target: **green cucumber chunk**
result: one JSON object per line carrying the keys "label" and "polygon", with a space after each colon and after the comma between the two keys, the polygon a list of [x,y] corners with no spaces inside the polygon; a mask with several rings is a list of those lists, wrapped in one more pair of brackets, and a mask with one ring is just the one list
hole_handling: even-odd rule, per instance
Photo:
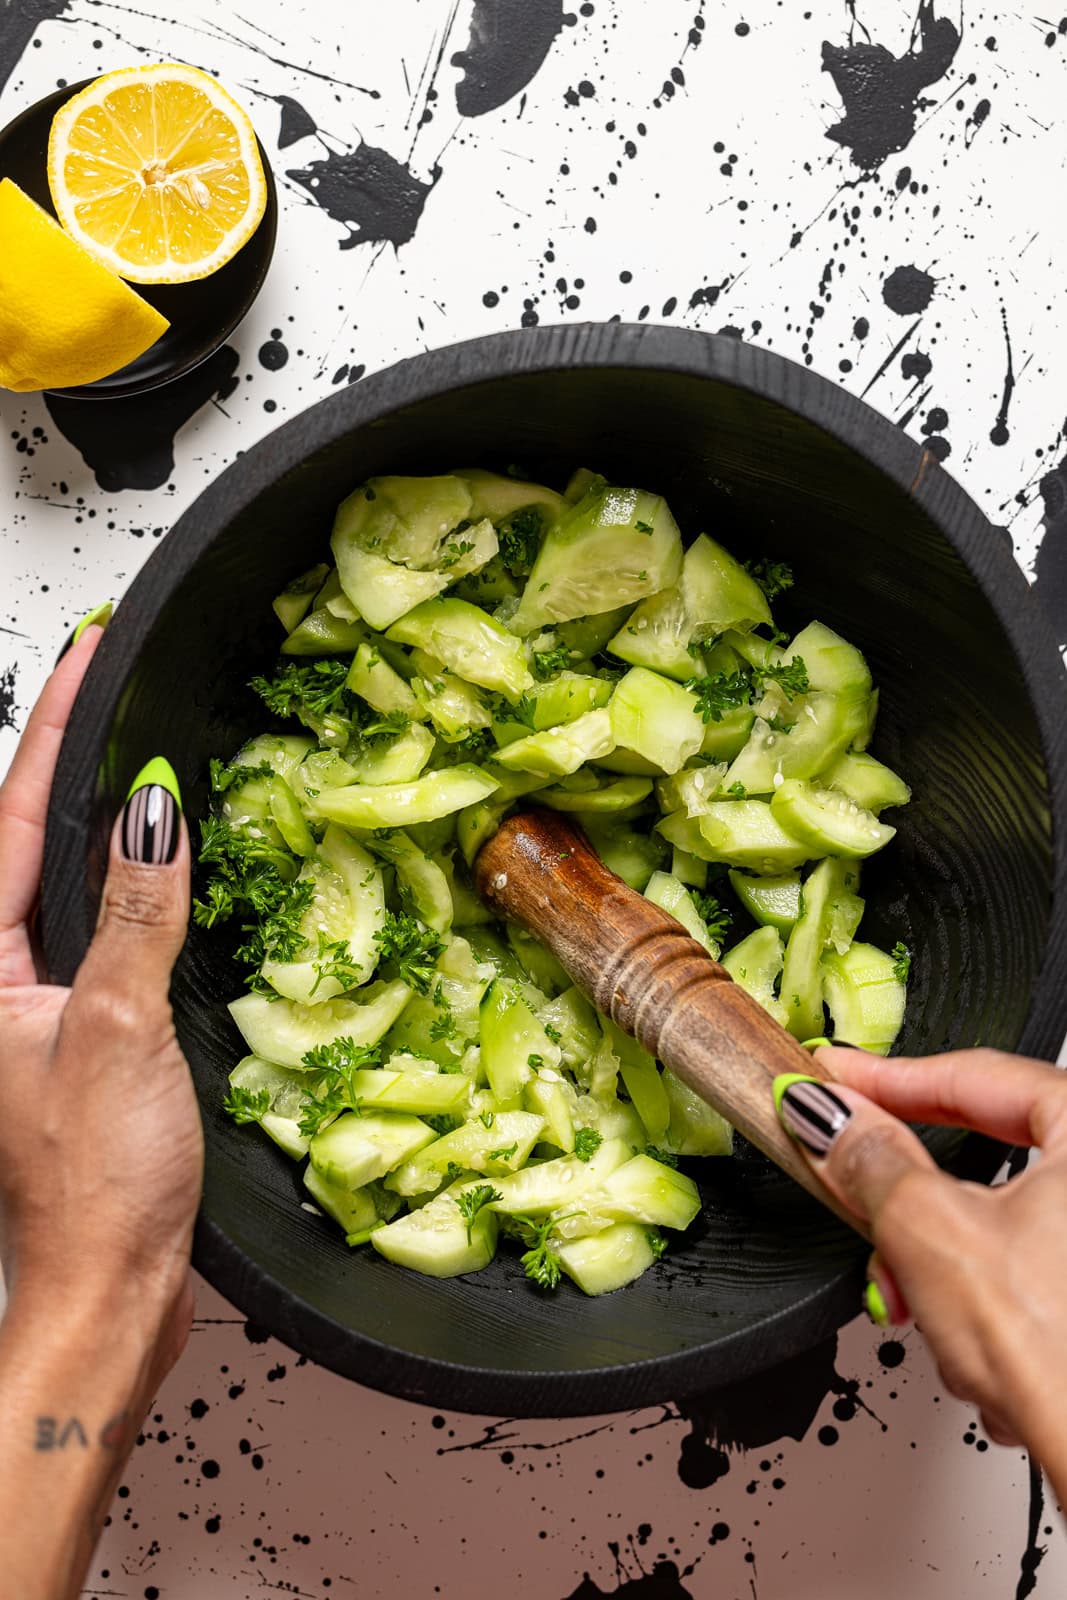
{"label": "green cucumber chunk", "polygon": [[829,942],[835,903],[844,893],[853,894],[858,883],[858,872],[853,863],[840,859],[826,859],[814,869],[803,885],[801,914],[790,934],[785,953],[781,987],[781,1001],[786,1013],[786,1026],[800,1041],[815,1037],[824,1032],[822,955]]}
{"label": "green cucumber chunk", "polygon": [[628,810],[646,799],[652,792],[652,779],[637,777],[622,777],[613,782],[604,783],[592,788],[569,789],[561,785],[551,786],[539,792],[538,803],[566,813],[592,813],[609,815]]}
{"label": "green cucumber chunk", "polygon": [[436,659],[421,649],[414,649],[410,659],[417,675],[412,679],[411,685],[420,713],[431,721],[438,734],[449,743],[467,738],[473,731],[491,726],[492,717],[478,688],[444,668]]}
{"label": "green cucumber chunk", "polygon": [[718,957],[721,947],[710,935],[706,924],[700,915],[690,893],[682,882],[671,874],[657,871],[653,873],[644,891],[645,897],[677,919],[691,936],[695,939],[714,957]]}
{"label": "green cucumber chunk", "polygon": [[463,680],[515,699],[533,685],[521,640],[477,606],[466,601],[450,597],[428,601],[413,609],[389,629],[387,639],[425,650]]}
{"label": "green cucumber chunk", "polygon": [[841,694],[847,691],[858,691],[865,696],[871,687],[871,675],[865,659],[858,649],[822,623],[814,621],[797,634],[781,659],[790,663],[798,658],[803,659],[811,689]]}
{"label": "green cucumber chunk", "polygon": [[698,1188],[692,1179],[668,1165],[645,1154],[639,1154],[610,1174],[597,1194],[586,1201],[590,1208],[617,1221],[630,1221],[682,1231],[688,1228],[699,1213],[701,1204]]}
{"label": "green cucumber chunk", "polygon": [[565,510],[546,534],[511,626],[522,635],[554,622],[564,622],[637,602],[675,583],[682,566],[682,545],[678,528],[663,498],[640,490],[606,487],[591,489],[581,501]]}
{"label": "green cucumber chunk", "polygon": [[[269,957],[262,965],[262,976],[279,994],[304,1006],[333,999],[341,993],[369,980],[378,961],[376,936],[384,924],[385,899],[382,875],[373,858],[343,828],[329,826],[315,855],[305,860],[297,882],[311,881],[314,893],[298,927],[306,947],[296,960],[281,961]],[[344,982],[329,972],[329,957],[343,942],[346,971]]]}
{"label": "green cucumber chunk", "polygon": [[785,873],[778,877],[755,877],[732,869],[728,875],[731,886],[745,910],[762,926],[770,926],[783,935],[789,935],[800,914],[801,906],[801,879],[798,871]]}
{"label": "green cucumber chunk", "polygon": [[471,764],[460,764],[453,767],[434,771],[411,782],[377,786],[357,784],[335,789],[325,789],[308,802],[313,814],[358,829],[405,826],[437,820],[486,798],[499,786],[485,771]]}
{"label": "green cucumber chunk", "polygon": [[749,795],[769,795],[786,778],[811,778],[837,759],[856,734],[854,706],[840,696],[815,691],[801,699],[797,721],[787,731],[776,731],[761,717],[757,717],[746,745],[734,760],[722,781],[725,792],[739,783]]}
{"label": "green cucumber chunk", "polygon": [[632,1152],[623,1141],[605,1139],[588,1161],[570,1155],[529,1166],[497,1181],[500,1197],[493,1205],[494,1210],[504,1215],[541,1216],[570,1207],[579,1196],[599,1188],[609,1175],[631,1158]]}
{"label": "green cucumber chunk", "polygon": [[500,1189],[503,1177],[523,1168],[535,1144],[544,1134],[544,1118],[522,1111],[497,1112],[491,1125],[487,1127],[480,1121],[469,1122],[438,1139],[398,1167],[385,1182],[386,1188],[408,1198],[436,1190],[447,1179],[450,1169],[469,1170],[485,1173],[497,1180],[495,1186]]}
{"label": "green cucumber chunk", "polygon": [[605,866],[638,892],[643,892],[653,872],[664,865],[667,853],[665,843],[656,834],[643,834],[613,818],[587,813],[583,818],[583,827],[591,843]]}
{"label": "green cucumber chunk", "polygon": [[868,754],[854,751],[842,756],[825,770],[820,781],[826,788],[843,793],[858,806],[876,814],[886,807],[906,805],[911,799],[911,791],[907,783],[888,767]]}
{"label": "green cucumber chunk", "polygon": [[651,1230],[639,1224],[619,1222],[598,1233],[571,1240],[561,1240],[555,1245],[562,1269],[586,1295],[594,1296],[612,1292],[632,1282],[655,1263],[660,1253],[658,1236]]}
{"label": "green cucumber chunk", "polygon": [[307,1053],[340,1038],[351,1038],[356,1045],[374,1045],[389,1031],[411,999],[412,992],[404,982],[376,982],[359,991],[359,999],[338,999],[306,1006],[283,999],[274,1000],[256,993],[244,994],[227,1007],[250,1051],[267,1060],[299,1070]]}
{"label": "green cucumber chunk", "polygon": [[669,1102],[659,1069],[653,1057],[634,1039],[610,1019],[604,1018],[602,1024],[605,1035],[620,1063],[619,1069],[628,1095],[646,1131],[649,1141],[660,1145],[666,1138],[670,1117]]}
{"label": "green cucumber chunk", "polygon": [[458,1201],[480,1185],[475,1182],[461,1182],[417,1209],[374,1231],[369,1238],[373,1248],[393,1263],[432,1277],[452,1277],[480,1270],[489,1264],[495,1254],[499,1225],[498,1219],[486,1205],[481,1206],[469,1223]]}
{"label": "green cucumber chunk", "polygon": [[314,610],[298,624],[283,642],[280,653],[284,656],[307,657],[342,655],[354,652],[367,637],[367,628],[363,622],[350,616],[338,616],[330,606],[321,606]]}
{"label": "green cucumber chunk", "polygon": [[525,1086],[523,1093],[523,1108],[542,1116],[545,1123],[544,1140],[567,1154],[574,1150],[575,1140],[573,1113],[576,1098],[574,1090],[552,1068],[540,1068]]}
{"label": "green cucumber chunk", "polygon": [[495,524],[504,521],[521,511],[536,507],[545,523],[553,522],[564,508],[564,497],[543,485],[498,474],[480,468],[465,468],[456,470],[456,474],[467,486],[473,499],[467,515],[473,520],[488,518]]}
{"label": "green cucumber chunk", "polygon": [[347,677],[348,688],[384,715],[399,712],[414,719],[424,714],[406,680],[383,656],[377,646],[364,640],[357,649]]}
{"label": "green cucumber chunk", "polygon": [[702,890],[706,888],[708,877],[708,863],[698,856],[679,846],[672,847],[671,870],[672,874],[688,887]]}
{"label": "green cucumber chunk", "polygon": [[609,706],[614,743],[641,756],[667,775],[677,772],[700,750],[704,735],[704,726],[700,717],[696,697],[678,684],[642,667],[633,667],[617,684]]}
{"label": "green cucumber chunk", "polygon": [[734,981],[750,995],[783,1026],[792,1026],[787,1007],[776,995],[775,985],[783,970],[784,949],[781,935],[774,926],[766,926],[757,929],[736,945],[722,958],[722,964]]}
{"label": "green cucumber chunk", "polygon": [[371,1192],[367,1188],[349,1189],[328,1180],[310,1163],[303,1174],[303,1182],[313,1201],[329,1216],[338,1223],[347,1235],[372,1229],[378,1220],[377,1208]]}
{"label": "green cucumber chunk", "polygon": [[731,1155],[733,1147],[733,1131],[732,1126],[668,1068],[663,1068],[662,1079],[670,1110],[670,1120],[666,1144],[669,1149],[682,1156],[710,1156]]}
{"label": "green cucumber chunk", "polygon": [[463,1116],[469,1104],[470,1082],[463,1074],[438,1072],[435,1064],[426,1064],[433,1065],[433,1070],[412,1069],[394,1072],[384,1068],[359,1069],[351,1074],[352,1096],[359,1108],[399,1112],[422,1116],[452,1115]]}
{"label": "green cucumber chunk", "polygon": [[327,564],[321,563],[312,567],[289,583],[272,602],[272,609],[288,635],[297,626],[310,608],[313,600],[321,588],[330,571]]}
{"label": "green cucumber chunk", "polygon": [[407,833],[400,829],[385,833],[377,833],[367,837],[367,848],[394,867],[400,897],[423,923],[440,932],[446,932],[452,925],[454,914],[453,896],[449,878],[440,864],[418,847]]}
{"label": "green cucumber chunk", "polygon": [[368,1111],[360,1114],[346,1113],[312,1138],[309,1153],[311,1164],[329,1183],[352,1191],[385,1175],[433,1142],[435,1138],[433,1130],[416,1116],[381,1111]]}
{"label": "green cucumber chunk", "polygon": [[607,754],[615,746],[611,712],[607,707],[586,712],[569,723],[529,735],[511,742],[497,752],[496,762],[509,770],[522,770],[545,776],[566,776],[578,770],[585,762]]}
{"label": "green cucumber chunk", "polygon": [[896,830],[879,822],[874,814],[860,807],[840,792],[815,787],[801,780],[787,780],[774,793],[771,804],[774,819],[810,857],[831,855],[862,858],[881,850],[895,836]]}
{"label": "green cucumber chunk", "polygon": [[751,870],[766,875],[776,875],[800,865],[815,855],[829,853],[810,843],[803,842],[791,831],[787,832],[777,814],[776,799],[790,786],[786,784],[776,792],[774,805],[755,799],[716,802],[696,821],[708,859]]}
{"label": "green cucumber chunk", "polygon": [[906,985],[897,975],[895,962],[892,956],[870,944],[853,943],[844,955],[832,951],[823,956],[825,998],[833,1020],[835,1041],[886,1056],[895,1042],[903,1022],[906,1000]]}
{"label": "green cucumber chunk", "polygon": [[606,705],[611,698],[612,684],[606,679],[564,670],[551,680],[533,686],[524,696],[516,710],[523,713],[523,721],[507,717],[493,722],[493,731],[498,743],[505,745],[532,732],[538,732],[573,722],[587,712]]}
{"label": "green cucumber chunk", "polygon": [[509,1109],[521,1098],[523,1089],[541,1066],[557,1070],[561,1060],[561,1050],[547,1035],[542,1024],[524,1000],[517,986],[504,978],[497,978],[490,985],[482,1001],[480,1015],[481,1061],[493,1093],[502,1106]]}

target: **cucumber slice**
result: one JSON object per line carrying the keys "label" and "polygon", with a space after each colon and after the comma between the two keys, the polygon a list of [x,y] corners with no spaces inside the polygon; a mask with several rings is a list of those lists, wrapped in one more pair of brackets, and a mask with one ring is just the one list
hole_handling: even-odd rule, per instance
{"label": "cucumber slice", "polygon": [[823,957],[825,996],[834,1024],[834,1039],[880,1055],[888,1055],[902,1026],[906,1002],[906,985],[897,976],[894,958],[872,945],[854,942],[845,954],[830,952]]}
{"label": "cucumber slice", "polygon": [[561,1050],[563,1067],[574,1072],[597,1050],[602,1038],[595,1011],[583,994],[575,986],[566,989],[537,1013],[542,1026],[551,1031],[550,1037],[559,1036],[555,1041]]}
{"label": "cucumber slice", "polygon": [[320,563],[291,581],[272,603],[272,608],[288,635],[298,625],[309,609],[315,596],[321,588],[330,571],[328,564]]}
{"label": "cucumber slice", "polygon": [[695,939],[714,957],[718,957],[721,946],[710,937],[706,924],[701,917],[689,892],[679,879],[668,873],[658,871],[653,873],[644,891],[646,898],[675,917],[690,934]]}
{"label": "cucumber slice", "polygon": [[604,1141],[618,1140],[631,1152],[640,1150],[647,1142],[645,1131],[632,1105],[611,1095],[603,1096],[590,1093],[578,1095],[574,1114],[576,1126],[593,1129],[599,1133]]}
{"label": "cucumber slice", "polygon": [[499,1103],[509,1109],[520,1099],[524,1087],[541,1067],[557,1070],[561,1060],[561,1050],[546,1034],[543,1026],[524,1001],[516,986],[498,977],[490,985],[481,1004],[480,1017],[481,1061],[491,1088]]}
{"label": "cucumber slice", "polygon": [[607,647],[608,642],[623,624],[630,613],[632,607],[624,605],[596,614],[569,620],[558,625],[556,631],[561,642],[579,659],[589,659]]}
{"label": "cucumber slice", "polygon": [[343,1037],[351,1038],[356,1045],[375,1045],[391,1028],[413,995],[405,983],[399,981],[377,982],[360,991],[360,999],[338,999],[306,1006],[286,1000],[275,1000],[251,992],[230,1003],[228,1009],[250,1051],[266,1060],[294,1068],[302,1067],[305,1053]]}
{"label": "cucumber slice", "polygon": [[595,1195],[588,1198],[589,1209],[618,1221],[630,1221],[682,1231],[689,1227],[699,1213],[701,1204],[699,1192],[692,1179],[668,1165],[640,1153],[612,1172]]}
{"label": "cucumber slice", "polygon": [[[310,881],[314,887],[313,896],[298,929],[307,942],[307,954],[294,961],[265,960],[261,969],[264,979],[281,995],[304,1006],[329,1000],[369,979],[378,963],[376,936],[384,924],[385,900],[382,876],[372,857],[342,829],[332,825],[327,830],[315,856],[306,859],[297,881]],[[324,955],[315,951],[343,940],[356,976],[343,983],[333,975],[324,975]]]}
{"label": "cucumber slice", "polygon": [[461,679],[515,699],[534,684],[521,641],[478,607],[462,600],[450,597],[428,601],[409,612],[388,630],[389,640],[417,647],[432,655]]}
{"label": "cucumber slice", "polygon": [[632,1282],[654,1264],[660,1254],[658,1236],[640,1224],[620,1222],[598,1233],[573,1240],[560,1240],[555,1246],[563,1270],[585,1294],[594,1296],[611,1292]]}
{"label": "cucumber slice", "polygon": [[696,697],[679,685],[643,667],[633,667],[617,685],[609,709],[614,743],[639,755],[667,774],[676,773],[700,750],[704,735],[704,726],[700,717]]}
{"label": "cucumber slice", "polygon": [[478,689],[445,669],[436,659],[417,648],[411,655],[411,661],[418,674],[411,684],[421,714],[429,719],[441,737],[450,743],[464,739],[473,731],[490,726],[492,719]]}
{"label": "cucumber slice", "polygon": [[361,1111],[367,1108],[413,1114],[417,1116],[448,1115],[463,1116],[469,1106],[470,1082],[463,1074],[441,1073],[432,1062],[423,1068],[410,1067],[401,1071],[393,1071],[383,1068],[361,1069],[351,1073],[352,1096]]}
{"label": "cucumber slice", "polygon": [[478,1040],[479,1006],[489,979],[460,977],[443,972],[439,962],[433,987],[429,995],[415,995],[386,1039],[390,1050],[411,1052],[420,1057],[435,1061],[450,1072],[459,1070],[469,1044]]}
{"label": "cucumber slice", "polygon": [[456,820],[457,839],[465,861],[470,867],[482,844],[495,832],[514,801],[522,795],[539,791],[550,783],[550,778],[521,771],[511,772],[497,764],[488,763],[484,769],[497,783],[497,788],[492,797],[462,810]]}
{"label": "cucumber slice", "polygon": [[603,1031],[620,1063],[619,1069],[628,1095],[646,1131],[649,1141],[654,1144],[661,1144],[666,1137],[670,1116],[669,1102],[656,1061],[639,1043],[608,1018],[601,1018]]}
{"label": "cucumber slice", "polygon": [[285,779],[278,775],[271,781],[268,805],[271,816],[286,845],[297,855],[303,857],[311,856],[316,851],[316,841],[303,815],[295,794]]}
{"label": "cucumber slice", "polygon": [[454,914],[453,897],[449,879],[441,865],[419,848],[407,833],[400,829],[387,833],[377,833],[368,837],[367,846],[376,855],[387,861],[394,867],[400,897],[423,923],[440,932],[446,932],[452,925]]}
{"label": "cucumber slice", "polygon": [[504,1215],[541,1216],[565,1208],[569,1209],[579,1196],[598,1189],[611,1174],[631,1158],[632,1151],[621,1141],[605,1139],[588,1161],[569,1155],[527,1167],[497,1181],[500,1197],[493,1205],[494,1210]]}
{"label": "cucumber slice", "polygon": [[519,721],[507,718],[493,723],[493,732],[499,744],[506,744],[527,736],[531,731],[538,732],[573,722],[587,712],[606,705],[611,698],[612,686],[608,680],[589,675],[563,671],[550,681],[535,685],[525,694],[521,706],[525,721]]}
{"label": "cucumber slice", "polygon": [[650,778],[624,777],[589,789],[578,791],[559,786],[552,786],[540,791],[538,803],[568,813],[614,814],[628,809],[644,800],[651,794],[653,785]]}
{"label": "cucumber slice", "polygon": [[568,1154],[574,1150],[575,1141],[573,1107],[576,1097],[573,1088],[562,1079],[561,1075],[549,1067],[538,1071],[525,1086],[523,1093],[524,1108],[543,1117],[545,1125],[544,1140]]}
{"label": "cucumber slice", "polygon": [[707,862],[679,846],[674,846],[672,850],[671,867],[672,874],[688,887],[704,890],[707,883]]}
{"label": "cucumber slice", "polygon": [[470,1122],[440,1138],[397,1168],[385,1182],[386,1188],[407,1198],[438,1189],[451,1167],[487,1173],[496,1180],[495,1186],[499,1188],[505,1175],[523,1168],[534,1145],[544,1134],[544,1121],[541,1116],[521,1111],[496,1112],[492,1125],[487,1128],[481,1121]]}
{"label": "cucumber slice", "polygon": [[861,922],[865,907],[864,899],[852,892],[844,891],[834,898],[831,911],[827,944],[839,954],[844,954],[852,943]]}
{"label": "cucumber slice", "polygon": [[585,713],[569,723],[515,740],[497,752],[496,762],[509,770],[522,770],[545,776],[566,776],[575,771],[586,762],[608,753],[614,746],[611,711],[605,707]]}
{"label": "cucumber slice", "polygon": [[666,814],[681,811],[692,819],[706,813],[714,799],[721,796],[726,767],[724,763],[713,763],[684,769],[667,778],[661,779],[656,785],[656,793],[661,810]]}
{"label": "cucumber slice", "polygon": [[712,720],[705,724],[700,753],[714,761],[729,762],[736,758],[750,737],[755,719],[755,710],[750,706],[737,708],[727,713],[718,721]]}
{"label": "cucumber slice", "polygon": [[425,715],[407,682],[384,658],[376,646],[364,641],[357,649],[347,679],[348,688],[375,709],[384,714],[399,712],[414,718]]}
{"label": "cucumber slice", "polygon": [[270,1107],[257,1119],[262,1128],[283,1151],[293,1159],[300,1160],[307,1154],[309,1141],[298,1129],[304,1101],[308,1091],[306,1077],[301,1073],[291,1072],[254,1055],[248,1055],[241,1060],[229,1075],[229,1087],[245,1089],[254,1094],[267,1089]]}
{"label": "cucumber slice", "polygon": [[365,1188],[349,1189],[330,1182],[310,1163],[303,1175],[304,1184],[313,1200],[325,1213],[336,1221],[346,1233],[357,1233],[373,1228],[378,1219],[377,1210],[372,1194]]}
{"label": "cucumber slice", "polygon": [[509,518],[515,513],[533,507],[540,511],[545,524],[554,521],[565,507],[563,496],[545,486],[475,468],[457,469],[456,475],[466,483],[472,497],[470,509],[466,514],[473,520],[488,518],[495,524]]}
{"label": "cucumber slice", "polygon": [[[708,859],[772,876],[802,864],[813,856],[829,852],[800,841],[794,833],[785,831],[772,805],[763,800],[717,801],[696,823],[705,846],[704,853]],[[787,789],[788,785],[777,791],[775,799]]]}
{"label": "cucumber slice", "polygon": [[797,635],[781,659],[787,662],[803,659],[812,689],[840,693],[859,690],[864,697],[871,687],[871,676],[867,663],[859,650],[822,623],[814,620]]}
{"label": "cucumber slice", "polygon": [[607,646],[610,652],[633,664],[647,667],[683,681],[693,676],[695,664],[688,645],[696,638],[772,623],[771,613],[760,587],[737,561],[704,534],[700,534],[685,553],[680,578],[674,586],[641,603]]}
{"label": "cucumber slice", "polygon": [[281,654],[285,656],[308,657],[338,655],[352,653],[367,637],[367,628],[362,621],[339,617],[326,606],[321,606],[303,619],[286,638],[281,647]]}
{"label": "cucumber slice", "polygon": [[896,830],[879,822],[874,814],[858,806],[842,793],[815,787],[801,780],[788,780],[775,791],[771,804],[774,820],[811,856],[833,855],[862,858],[881,850],[895,836]]}
{"label": "cucumber slice", "polygon": [[853,738],[857,728],[854,703],[834,694],[814,692],[805,696],[793,710],[799,710],[797,721],[785,732],[774,731],[762,717],[757,717],[748,741],[723,778],[723,789],[727,792],[737,783],[750,795],[770,795],[783,778],[811,778],[837,759]]}
{"label": "cucumber slice", "polygon": [[230,768],[244,766],[255,767],[265,763],[270,765],[279,776],[292,784],[302,762],[315,748],[314,742],[303,735],[283,735],[265,734],[248,741],[229,764]]}
{"label": "cucumber slice", "polygon": [[404,826],[436,820],[483,800],[499,786],[485,771],[471,764],[459,764],[453,767],[435,771],[410,783],[375,786],[356,784],[344,788],[326,789],[308,802],[314,814],[356,829]]}
{"label": "cucumber slice", "polygon": [[423,570],[438,566],[447,538],[460,522],[479,520],[471,517],[472,499],[467,483],[453,475],[421,477],[391,475],[372,478],[342,502],[335,519],[332,542],[341,585],[359,607],[359,598],[349,588],[340,553],[355,549],[379,553],[393,563],[402,563],[408,568]]}
{"label": "cucumber slice", "polygon": [[441,593],[450,582],[448,574],[431,571],[414,571],[390,560],[376,551],[362,549],[338,535],[336,528],[331,543],[346,594],[358,605],[362,616],[372,628],[381,631],[389,627],[409,610]]}
{"label": "cucumber slice", "polygon": [[829,859],[821,862],[808,877],[803,886],[801,915],[791,933],[786,947],[781,987],[781,1000],[786,1012],[786,1027],[801,1041],[824,1033],[822,955],[828,944],[835,904],[843,894],[853,894],[859,875],[854,865],[839,859]]}
{"label": "cucumber slice", "polygon": [[529,981],[545,994],[546,998],[571,987],[571,978],[548,948],[516,923],[508,923],[506,928],[508,943]]}
{"label": "cucumber slice", "polygon": [[703,1100],[669,1069],[665,1068],[661,1076],[670,1107],[670,1120],[667,1143],[671,1150],[682,1156],[710,1156],[731,1155],[733,1147],[733,1130],[729,1123]]}
{"label": "cucumber slice", "polygon": [[583,818],[583,827],[591,843],[605,866],[638,892],[643,892],[653,872],[664,864],[667,853],[665,845],[656,834],[646,835],[624,826],[617,819],[607,818],[588,812]]}
{"label": "cucumber slice", "polygon": [[435,737],[422,723],[415,722],[395,737],[367,742],[351,762],[356,783],[378,787],[412,782],[420,777],[429,762],[435,747]]}
{"label": "cucumber slice", "polygon": [[[722,965],[736,983],[748,993],[783,1026],[790,1026],[788,1008],[775,994],[775,984],[782,972],[784,953],[782,938],[776,928],[768,926],[759,928],[735,945],[722,959]],[[806,1038],[814,1037],[807,1033]]]}
{"label": "cucumber slice", "polygon": [[391,1262],[432,1277],[445,1278],[481,1270],[494,1258],[500,1222],[484,1204],[469,1223],[457,1202],[467,1193],[479,1187],[478,1183],[464,1182],[455,1185],[423,1206],[372,1232],[370,1241],[375,1250]]}
{"label": "cucumber slice", "polygon": [[842,756],[827,768],[820,781],[827,788],[841,792],[857,805],[877,815],[885,807],[906,805],[911,799],[911,790],[905,781],[889,768],[868,754],[853,751]]}
{"label": "cucumber slice", "polygon": [[630,604],[659,592],[676,581],[682,566],[682,546],[677,526],[663,498],[636,489],[593,488],[577,505],[565,510],[546,535],[511,626],[522,635],[552,622],[562,622]]}
{"label": "cucumber slice", "polygon": [[791,872],[775,878],[757,878],[732,870],[729,874],[730,884],[745,910],[762,926],[769,926],[784,935],[789,934],[800,915],[801,905],[801,884],[799,872]]}
{"label": "cucumber slice", "polygon": [[353,1191],[386,1174],[436,1140],[433,1130],[417,1117],[381,1111],[369,1111],[361,1114],[346,1113],[312,1139],[309,1152],[311,1164],[329,1183]]}

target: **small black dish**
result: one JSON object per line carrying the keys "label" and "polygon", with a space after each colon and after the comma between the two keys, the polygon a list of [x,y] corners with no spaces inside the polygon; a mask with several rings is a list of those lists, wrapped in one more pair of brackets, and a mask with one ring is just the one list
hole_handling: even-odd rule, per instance
{"label": "small black dish", "polygon": [[[171,322],[169,328],[144,354],[117,371],[88,385],[52,390],[48,393],[76,399],[109,400],[141,394],[189,373],[222,346],[250,310],[264,282],[273,255],[277,226],[277,197],[271,168],[263,145],[257,140],[267,186],[267,208],[253,236],[231,261],[207,278],[179,285],[130,285]],[[55,216],[47,175],[48,141],[53,117],[66,102],[94,80],[87,79],[61,89],[33,104],[0,131],[0,179],[9,178],[51,215]]]}

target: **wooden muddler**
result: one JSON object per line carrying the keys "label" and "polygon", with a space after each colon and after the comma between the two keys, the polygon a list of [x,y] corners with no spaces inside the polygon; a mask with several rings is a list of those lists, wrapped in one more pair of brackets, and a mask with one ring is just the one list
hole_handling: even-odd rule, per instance
{"label": "wooden muddler", "polygon": [[782,1072],[827,1077],[813,1057],[716,963],[673,917],[627,886],[602,864],[579,827],[561,812],[533,809],[510,817],[482,848],[473,866],[476,889],[498,915],[521,924],[546,945],[597,1009],[634,1037],[784,1171],[867,1238],[865,1226],[838,1204],[778,1122],[771,1083]]}

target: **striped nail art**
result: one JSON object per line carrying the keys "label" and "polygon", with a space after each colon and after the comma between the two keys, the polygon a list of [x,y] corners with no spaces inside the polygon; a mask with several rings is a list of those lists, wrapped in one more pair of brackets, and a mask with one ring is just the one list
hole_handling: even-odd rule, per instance
{"label": "striped nail art", "polygon": [[809,1080],[799,1080],[790,1084],[780,1098],[779,1117],[787,1131],[816,1156],[825,1157],[851,1117],[851,1109],[823,1083]]}
{"label": "striped nail art", "polygon": [[122,815],[120,840],[123,854],[130,861],[146,864],[167,864],[174,859],[178,842],[178,806],[168,789],[157,783],[150,783],[134,790],[128,800]]}

